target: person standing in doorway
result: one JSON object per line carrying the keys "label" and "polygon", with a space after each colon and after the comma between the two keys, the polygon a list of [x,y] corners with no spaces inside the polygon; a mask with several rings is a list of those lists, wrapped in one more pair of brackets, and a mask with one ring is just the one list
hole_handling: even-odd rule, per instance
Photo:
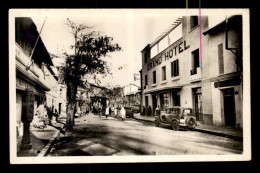
{"label": "person standing in doorway", "polygon": [[149,104],[147,112],[149,117],[150,115],[151,117],[151,106]]}

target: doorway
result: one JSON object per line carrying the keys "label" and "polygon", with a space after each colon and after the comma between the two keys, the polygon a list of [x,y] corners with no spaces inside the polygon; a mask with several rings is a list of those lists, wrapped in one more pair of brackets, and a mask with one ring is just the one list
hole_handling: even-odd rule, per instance
{"label": "doorway", "polygon": [[61,107],[62,103],[59,103],[59,116],[61,113]]}
{"label": "doorway", "polygon": [[152,94],[152,106],[153,116],[154,114],[155,110],[157,106],[157,97],[155,93],[153,96]]}
{"label": "doorway", "polygon": [[194,96],[194,101],[195,105],[194,103],[194,108],[196,116],[197,121],[203,121],[202,116],[202,97],[201,88],[195,88],[194,90],[193,88]]}
{"label": "doorway", "polygon": [[234,88],[228,88],[230,89],[225,89],[221,90],[223,91],[224,112],[224,116],[225,124],[227,126],[235,126],[236,121],[235,106],[234,92]]}

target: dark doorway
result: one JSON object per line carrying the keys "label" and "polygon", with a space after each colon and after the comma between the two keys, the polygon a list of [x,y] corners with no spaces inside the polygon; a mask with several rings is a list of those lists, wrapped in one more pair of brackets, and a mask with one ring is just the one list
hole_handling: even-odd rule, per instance
{"label": "dark doorway", "polygon": [[201,88],[196,88],[193,90],[194,94],[194,104],[195,102],[194,107],[197,121],[203,121],[202,116],[202,99]]}
{"label": "dark doorway", "polygon": [[61,107],[62,103],[59,103],[59,116],[61,113]]}
{"label": "dark doorway", "polygon": [[230,88],[228,89],[224,89],[223,92],[224,109],[224,113],[225,125],[228,126],[235,126],[236,120],[235,107],[234,92],[234,88]]}
{"label": "dark doorway", "polygon": [[152,104],[153,116],[155,111],[155,110],[157,106],[157,98],[155,94],[153,95],[152,96]]}
{"label": "dark doorway", "polygon": [[180,96],[179,92],[172,92],[173,104],[173,106],[180,106]]}

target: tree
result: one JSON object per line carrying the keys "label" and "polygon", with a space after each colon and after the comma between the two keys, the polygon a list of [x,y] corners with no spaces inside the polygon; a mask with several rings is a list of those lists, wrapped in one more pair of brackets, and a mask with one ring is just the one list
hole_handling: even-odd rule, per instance
{"label": "tree", "polygon": [[68,102],[67,109],[66,130],[66,134],[71,134],[73,130],[74,121],[74,117],[76,110],[76,104],[77,102],[76,97],[77,93],[77,89],[86,74],[104,74],[108,72],[108,68],[107,63],[100,57],[107,57],[108,53],[121,50],[121,47],[117,44],[112,44],[113,38],[107,36],[103,36],[99,33],[95,31],[88,31],[92,28],[82,24],[78,25],[67,19],[67,24],[71,29],[73,35],[75,39],[75,43],[70,48],[75,50],[74,54],[68,54],[66,51],[64,54],[66,58],[66,66],[63,68],[64,80],[67,86],[67,96]]}

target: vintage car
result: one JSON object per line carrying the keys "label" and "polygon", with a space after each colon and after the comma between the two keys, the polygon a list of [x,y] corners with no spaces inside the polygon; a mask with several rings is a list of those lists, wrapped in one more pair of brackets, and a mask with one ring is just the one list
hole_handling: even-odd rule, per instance
{"label": "vintage car", "polygon": [[141,111],[141,105],[139,104],[134,104],[132,107],[133,114],[134,113],[140,113]]}
{"label": "vintage car", "polygon": [[191,130],[194,130],[197,123],[196,121],[196,117],[192,108],[187,108],[176,106],[172,106],[174,107],[169,107],[164,111],[159,112],[161,113],[156,113],[155,120],[155,126],[157,126],[157,128],[160,124],[171,125],[172,129],[176,131],[180,128],[178,127],[183,127],[187,128]]}
{"label": "vintage car", "polygon": [[126,117],[128,117],[132,118],[134,113],[132,109],[132,107],[124,107],[126,112]]}

